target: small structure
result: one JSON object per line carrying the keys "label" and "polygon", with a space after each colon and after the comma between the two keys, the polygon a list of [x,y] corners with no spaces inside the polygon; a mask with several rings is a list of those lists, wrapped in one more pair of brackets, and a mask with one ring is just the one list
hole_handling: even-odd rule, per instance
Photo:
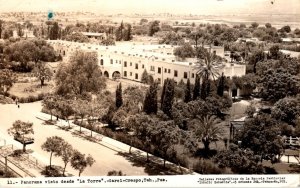
{"label": "small structure", "polygon": [[93,38],[99,40],[97,39],[102,40],[106,39],[106,34],[104,33],[100,33],[86,32],[81,32],[81,33],[89,38]]}

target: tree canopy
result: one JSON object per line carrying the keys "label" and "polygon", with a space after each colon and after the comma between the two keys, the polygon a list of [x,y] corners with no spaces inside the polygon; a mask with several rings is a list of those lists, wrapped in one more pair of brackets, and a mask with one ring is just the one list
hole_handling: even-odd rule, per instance
{"label": "tree canopy", "polygon": [[96,53],[77,51],[70,58],[70,62],[67,64],[61,64],[57,72],[56,76],[57,92],[60,94],[64,94],[68,93],[75,94],[82,94],[86,92],[90,92],[97,93],[104,89],[106,86],[105,79],[102,75],[100,68],[97,63],[98,62]]}

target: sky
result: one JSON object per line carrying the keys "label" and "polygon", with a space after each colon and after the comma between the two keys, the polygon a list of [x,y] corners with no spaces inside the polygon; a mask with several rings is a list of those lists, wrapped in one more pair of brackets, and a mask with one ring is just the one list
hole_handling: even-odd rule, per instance
{"label": "sky", "polygon": [[[0,12],[23,11],[46,11],[51,10],[60,12],[61,11],[80,11],[93,12],[107,14],[113,14],[122,13],[126,14],[135,13],[145,13],[149,14],[156,13],[190,14],[207,15],[232,14],[300,14],[300,0],[0,0]],[[270,2],[273,1],[273,4]]]}

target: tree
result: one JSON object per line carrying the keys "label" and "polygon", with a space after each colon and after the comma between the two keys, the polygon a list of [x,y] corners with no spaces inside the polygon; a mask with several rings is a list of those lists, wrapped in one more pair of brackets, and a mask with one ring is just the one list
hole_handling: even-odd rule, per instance
{"label": "tree", "polygon": [[212,116],[206,115],[208,116],[200,117],[199,116],[198,126],[194,127],[196,128],[195,133],[199,138],[202,142],[204,144],[204,148],[207,153],[209,150],[209,146],[211,142],[216,140],[222,137],[224,133],[224,132],[223,128],[218,125],[219,124],[219,120],[214,116]]}
{"label": "tree", "polygon": [[146,69],[144,69],[144,70],[141,77],[141,82],[145,84],[149,84],[149,75]]}
{"label": "tree", "polygon": [[297,117],[300,115],[300,102],[295,98],[287,97],[277,101],[272,109],[272,117],[278,120],[280,120],[286,122],[286,123],[294,125]]}
{"label": "tree", "polygon": [[12,87],[13,83],[15,83],[17,79],[16,75],[10,70],[8,69],[0,69],[0,93],[4,93],[6,92]]}
{"label": "tree", "polygon": [[91,166],[93,165],[95,161],[92,157],[93,156],[87,155],[89,156],[85,157],[85,154],[83,154],[76,150],[74,150],[73,155],[71,159],[71,165],[74,169],[79,171],[79,175],[78,175],[80,178],[81,173],[84,171],[87,166]]}
{"label": "tree", "polygon": [[73,106],[75,111],[75,114],[79,116],[80,116],[81,120],[80,125],[79,123],[80,128],[79,132],[81,133],[81,129],[83,122],[83,118],[87,115],[89,106],[90,105],[89,101],[80,99],[76,99],[74,102]]}
{"label": "tree", "polygon": [[184,102],[186,103],[190,102],[192,98],[191,95],[191,90],[190,79],[188,79],[187,82],[185,89],[185,95]]}
{"label": "tree", "polygon": [[170,117],[171,117],[172,107],[174,100],[174,96],[175,90],[174,92],[175,85],[174,80],[167,78],[164,83],[164,87],[161,99],[161,108],[164,113]]}
{"label": "tree", "polygon": [[61,147],[62,149],[62,151],[61,156],[64,163],[63,176],[65,175],[65,172],[67,164],[70,162],[73,155],[73,151],[74,151],[72,146],[68,143],[67,142],[63,142]]}
{"label": "tree", "polygon": [[76,42],[85,43],[89,42],[89,38],[81,33],[82,32],[75,32],[71,33],[65,36],[64,39],[68,41],[72,41]]}
{"label": "tree", "polygon": [[265,58],[265,53],[261,50],[257,50],[259,51],[255,51],[249,58],[249,64],[252,65],[253,65],[253,73],[256,73],[256,67],[257,63],[264,60]]}
{"label": "tree", "polygon": [[157,20],[154,21],[149,23],[149,29],[148,34],[149,36],[153,36],[154,34],[160,30],[160,28],[159,23],[161,23]]}
{"label": "tree", "polygon": [[223,71],[222,74],[219,80],[218,86],[217,89],[217,93],[221,98],[224,94],[225,80],[225,77]]}
{"label": "tree", "polygon": [[52,95],[50,94],[45,97],[44,98],[42,102],[43,107],[44,107],[48,110],[49,110],[51,117],[51,122],[52,120],[53,110],[56,110],[57,108],[57,101],[56,101],[58,96]]}
{"label": "tree", "polygon": [[8,128],[8,132],[11,136],[12,134],[16,140],[20,141],[23,145],[23,152],[25,152],[26,151],[26,147],[27,141],[33,139],[29,137],[28,136],[34,133],[33,127],[33,123],[20,121],[21,120],[18,120],[14,122],[12,127],[9,130]]}
{"label": "tree", "polygon": [[284,26],[279,30],[286,32],[286,33],[290,33],[291,31],[291,30],[290,26],[286,25],[288,26]]}
{"label": "tree", "polygon": [[196,100],[199,96],[200,98],[200,77],[201,76],[197,75],[196,76],[193,92],[193,100]]}
{"label": "tree", "polygon": [[126,174],[125,174],[121,171],[111,170],[113,171],[109,171],[107,174],[107,176],[126,176]]}
{"label": "tree", "polygon": [[229,146],[229,150],[225,150],[221,151],[215,156],[214,161],[222,168],[228,167],[231,168],[232,172],[236,174],[263,174],[264,170],[262,164],[259,164],[259,156],[255,155],[252,150],[238,148],[238,146],[232,144]]}
{"label": "tree", "polygon": [[201,98],[204,99],[209,95],[210,91],[210,81],[211,77],[215,82],[215,79],[219,76],[219,72],[218,71],[214,66],[215,64],[219,64],[220,60],[220,58],[214,54],[209,51],[203,49],[202,54],[197,54],[198,61],[196,66],[197,72],[197,73],[200,77],[202,80],[201,94]]}
{"label": "tree", "polygon": [[273,26],[269,23],[266,23],[265,26],[267,28],[271,28]]}
{"label": "tree", "polygon": [[50,29],[49,38],[51,40],[55,40],[59,39],[59,30],[60,30],[59,26],[57,22],[54,22]]}
{"label": "tree", "polygon": [[24,32],[21,24],[17,24],[17,33],[19,37],[22,37],[24,34]]}
{"label": "tree", "polygon": [[263,98],[263,99],[268,100],[274,102],[287,96],[293,96],[299,93],[299,78],[296,76],[291,75],[286,69],[280,68],[275,70],[271,69],[270,69],[264,72],[264,75],[262,75],[259,81],[263,88],[262,87],[261,93],[260,93]]}
{"label": "tree", "polygon": [[71,128],[70,126],[69,117],[75,114],[74,110],[72,106],[72,102],[70,100],[62,99],[62,97],[58,104],[56,108],[57,110],[64,119],[68,122],[69,128]]}
{"label": "tree", "polygon": [[174,51],[174,55],[184,60],[184,59],[189,58],[193,58],[195,55],[194,48],[190,45],[191,44],[185,43],[179,47],[175,48]]}
{"label": "tree", "polygon": [[254,23],[251,23],[252,28],[256,29],[259,25],[257,22],[252,22]]}
{"label": "tree", "polygon": [[123,103],[122,92],[122,86],[120,82],[118,86],[117,85],[116,94],[116,107],[119,108],[121,107]]}
{"label": "tree", "polygon": [[41,62],[42,63],[37,64],[33,70],[34,75],[39,79],[41,83],[41,87],[45,86],[44,85],[45,80],[50,80],[53,74],[49,67],[46,66],[46,64]]}
{"label": "tree", "polygon": [[0,40],[2,37],[2,33],[3,29],[4,21],[0,19]]}
{"label": "tree", "polygon": [[270,48],[269,53],[270,51],[270,58],[273,59],[280,59],[278,58],[282,57],[282,53],[280,51],[279,45],[274,45]]}
{"label": "tree", "polygon": [[277,156],[281,155],[283,151],[283,143],[280,136],[280,130],[277,122],[268,115],[266,114],[262,114],[246,120],[243,128],[237,135],[236,140],[241,140],[241,148],[248,148],[253,151],[255,155],[259,155],[261,160],[266,159],[272,159]]}
{"label": "tree", "polygon": [[51,136],[53,137],[48,137],[46,141],[47,142],[44,142],[42,146],[41,146],[44,151],[50,152],[50,163],[49,167],[51,168],[52,155],[54,154],[54,156],[61,156],[62,154],[63,149],[61,144],[65,142],[63,138],[56,136]]}
{"label": "tree", "polygon": [[116,31],[116,38],[115,36],[116,40],[116,41],[120,41],[124,39],[123,38],[124,27],[123,20],[120,25]]}
{"label": "tree", "polygon": [[106,87],[105,79],[102,75],[100,68],[97,63],[98,62],[96,53],[89,52],[77,51],[70,58],[70,63],[66,65],[62,63],[57,72],[56,77],[57,90],[58,94],[65,94],[67,93],[80,94],[80,95],[86,92],[98,93],[99,92]]}
{"label": "tree", "polygon": [[157,100],[157,89],[158,91],[157,83],[152,83],[147,91],[144,101],[143,110],[145,112],[148,114],[154,113],[155,115],[157,112],[158,107]]}
{"label": "tree", "polygon": [[158,150],[162,153],[164,160],[164,168],[165,166],[166,159],[168,152],[169,152],[172,150],[174,145],[178,143],[179,139],[179,137],[177,129],[173,121],[159,121],[157,126],[153,127],[150,134],[151,142],[154,146],[155,145]]}
{"label": "tree", "polygon": [[124,41],[128,41],[132,40],[132,26],[129,24],[127,24],[127,27],[125,31],[124,30],[123,39]]}

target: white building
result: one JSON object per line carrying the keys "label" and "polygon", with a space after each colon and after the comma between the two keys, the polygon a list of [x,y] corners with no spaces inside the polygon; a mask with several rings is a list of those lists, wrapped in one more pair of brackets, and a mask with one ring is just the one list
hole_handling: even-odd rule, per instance
{"label": "white building", "polygon": [[[144,71],[145,70],[161,83],[167,78],[174,78],[175,82],[180,82],[181,78],[185,83],[189,77],[192,84],[194,83],[197,70],[195,66],[195,59],[182,62],[176,60],[176,58],[173,54],[174,46],[168,45],[139,45],[132,43],[119,44],[116,46],[102,46],[94,44],[72,42],[68,41],[53,40],[48,42],[53,46],[55,50],[63,56],[67,56],[77,50],[93,51],[98,53],[98,63],[105,76],[112,79],[114,76],[119,75],[123,78],[141,82],[141,77]],[[224,62],[214,66],[219,70],[220,75],[223,71],[225,76],[229,77],[246,75],[246,66],[244,65],[232,64]],[[211,51],[219,56],[224,57],[224,47],[212,47]]]}

